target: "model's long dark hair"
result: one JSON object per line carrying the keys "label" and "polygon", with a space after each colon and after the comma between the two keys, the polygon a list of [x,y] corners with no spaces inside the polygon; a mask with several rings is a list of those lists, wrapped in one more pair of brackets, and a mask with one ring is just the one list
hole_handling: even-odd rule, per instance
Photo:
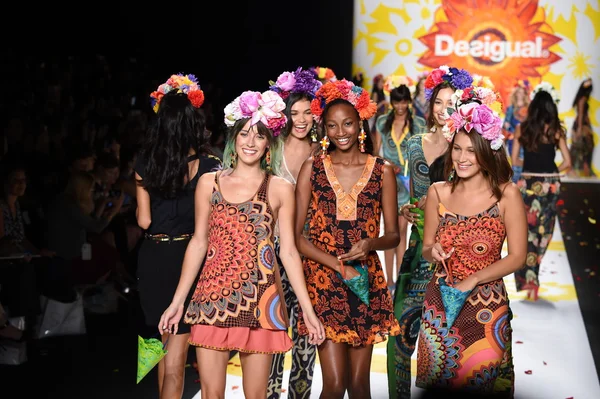
{"label": "model's long dark hair", "polygon": [[592,78],[588,78],[581,83],[574,99],[572,106],[577,109],[577,105],[580,99],[583,97],[589,98],[593,90]]}
{"label": "model's long dark hair", "polygon": [[530,152],[536,152],[540,143],[557,145],[560,137],[565,137],[565,130],[559,117],[557,107],[550,93],[543,91],[539,91],[528,106],[527,117],[520,125],[521,134],[519,140],[524,149]]}
{"label": "model's long dark hair", "polygon": [[407,119],[410,135],[414,134],[413,133],[413,118],[412,111],[410,106],[412,103],[412,99],[410,91],[406,85],[402,85],[397,87],[390,91],[390,101],[392,105],[392,110],[388,114],[385,121],[384,128],[384,132],[391,132],[391,131],[395,117],[395,110],[393,107],[394,102],[408,101],[409,106],[407,112],[408,112]]}
{"label": "model's long dark hair", "polygon": [[[373,155],[374,148],[373,141],[372,141],[368,122],[365,120],[361,120],[360,116],[358,112],[354,106],[348,101],[342,98],[338,98],[326,104],[323,111],[321,115],[321,128],[323,135],[327,135],[326,123],[327,115],[331,107],[340,104],[347,104],[355,111],[356,117],[359,122],[359,132],[361,125],[366,133],[365,148],[365,153]],[[331,151],[336,148],[335,144],[331,140],[327,151]]]}
{"label": "model's long dark hair", "polygon": [[173,198],[184,189],[190,179],[188,162],[191,151],[195,151],[198,155],[208,153],[205,126],[205,118],[203,112],[192,105],[186,94],[171,91],[162,98],[158,112],[154,121],[149,127],[142,148],[141,155],[145,162],[144,178],[141,184],[146,190],[156,192],[166,198]]}

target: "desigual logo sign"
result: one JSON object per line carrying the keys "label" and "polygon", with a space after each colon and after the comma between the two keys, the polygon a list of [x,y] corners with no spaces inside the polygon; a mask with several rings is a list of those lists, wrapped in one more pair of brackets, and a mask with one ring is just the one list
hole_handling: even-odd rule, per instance
{"label": "desigual logo sign", "polygon": [[561,58],[550,48],[561,40],[546,21],[544,8],[540,7],[537,0],[527,0],[519,2],[494,2],[486,0],[477,0],[469,2],[458,0],[443,0],[441,6],[435,14],[435,21],[429,32],[418,38],[428,48],[419,59],[419,63],[432,68],[447,65],[467,69],[470,73],[490,77],[503,98],[507,98],[515,83],[521,79],[526,79],[535,84],[549,70],[549,66]]}
{"label": "desigual logo sign", "polygon": [[543,58],[549,56],[549,51],[543,49],[543,41],[541,37],[536,37],[534,41],[513,42],[496,40],[492,40],[490,35],[485,35],[482,40],[455,40],[452,36],[444,34],[435,35],[435,43],[434,54],[437,56],[447,56],[453,53],[457,56],[462,57],[470,56],[476,59],[480,59],[481,63],[489,65],[503,61],[506,57],[513,58]]}

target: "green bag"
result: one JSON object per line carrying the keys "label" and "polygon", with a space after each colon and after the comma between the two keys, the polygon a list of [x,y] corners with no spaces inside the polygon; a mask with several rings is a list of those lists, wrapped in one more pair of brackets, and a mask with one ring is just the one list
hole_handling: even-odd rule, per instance
{"label": "green bag", "polygon": [[137,384],[158,364],[167,353],[166,346],[167,342],[163,345],[161,341],[155,338],[145,339],[138,335],[138,352],[137,375]]}

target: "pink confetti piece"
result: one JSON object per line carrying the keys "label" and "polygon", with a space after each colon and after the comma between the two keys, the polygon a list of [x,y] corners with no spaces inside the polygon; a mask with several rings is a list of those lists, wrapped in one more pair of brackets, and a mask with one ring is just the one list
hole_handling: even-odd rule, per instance
{"label": "pink confetti piece", "polygon": [[530,375],[532,374],[532,370],[527,370],[526,369],[525,374]]}

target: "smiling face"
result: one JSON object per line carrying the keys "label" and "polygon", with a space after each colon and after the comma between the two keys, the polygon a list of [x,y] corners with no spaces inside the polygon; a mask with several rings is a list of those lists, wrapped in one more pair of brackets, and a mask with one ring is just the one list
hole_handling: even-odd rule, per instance
{"label": "smiling face", "polygon": [[408,100],[402,100],[400,101],[392,101],[391,103],[396,115],[402,116],[406,114],[408,110],[410,103]]}
{"label": "smiling face", "polygon": [[[467,179],[476,175],[481,169],[477,159],[474,147],[470,136],[462,130],[457,132],[455,136],[451,154],[453,166],[454,166],[455,172],[461,179]],[[474,132],[473,134],[478,134]]]}
{"label": "smiling face", "polygon": [[235,151],[238,157],[238,161],[250,165],[259,164],[269,145],[269,140],[267,136],[259,132],[258,125],[250,126],[251,122],[249,119],[242,129],[237,135],[235,141]]}
{"label": "smiling face", "polygon": [[325,118],[325,125],[326,133],[330,141],[334,143],[335,147],[342,151],[348,151],[354,149],[358,150],[357,142],[359,133],[361,129],[360,120],[356,111],[351,104],[343,103],[339,103],[330,107]]}
{"label": "smiling face", "polygon": [[298,139],[303,139],[307,136],[315,122],[310,107],[311,102],[306,99],[300,99],[293,104],[290,109],[291,121],[291,126],[290,135]]}
{"label": "smiling face", "polygon": [[447,87],[439,90],[437,95],[434,100],[433,105],[433,110],[432,115],[437,126],[440,127],[444,125],[447,117],[447,108],[452,107],[452,96],[454,91],[451,87]]}

